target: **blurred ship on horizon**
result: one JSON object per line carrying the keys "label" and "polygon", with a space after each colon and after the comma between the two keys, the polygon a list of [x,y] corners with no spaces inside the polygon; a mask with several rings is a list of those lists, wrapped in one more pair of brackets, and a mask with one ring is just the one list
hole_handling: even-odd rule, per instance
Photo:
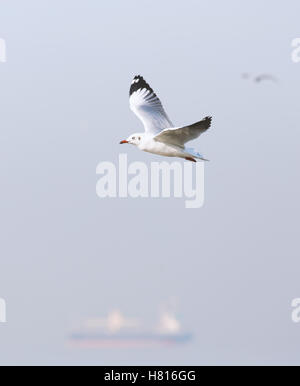
{"label": "blurred ship on horizon", "polygon": [[70,334],[69,341],[72,346],[81,347],[136,347],[158,345],[167,345],[182,344],[187,342],[192,338],[192,334],[181,330],[181,325],[172,312],[167,311],[163,311],[160,316],[158,324],[152,328],[145,328],[137,318],[125,318],[119,310],[114,310],[108,314],[107,318],[93,318],[85,320],[81,326]]}

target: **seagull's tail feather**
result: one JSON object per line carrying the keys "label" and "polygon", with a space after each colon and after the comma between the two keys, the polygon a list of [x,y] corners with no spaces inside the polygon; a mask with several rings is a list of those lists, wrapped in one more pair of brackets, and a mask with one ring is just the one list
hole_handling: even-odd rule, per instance
{"label": "seagull's tail feather", "polygon": [[186,153],[187,153],[193,157],[199,159],[203,161],[209,161],[209,160],[205,158],[198,152],[195,149],[191,148],[187,148],[185,149]]}

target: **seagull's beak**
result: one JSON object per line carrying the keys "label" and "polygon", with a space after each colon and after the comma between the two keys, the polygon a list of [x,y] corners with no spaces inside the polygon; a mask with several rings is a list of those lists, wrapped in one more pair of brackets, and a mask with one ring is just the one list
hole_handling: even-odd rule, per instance
{"label": "seagull's beak", "polygon": [[128,141],[127,140],[124,140],[120,141],[120,144],[128,143]]}

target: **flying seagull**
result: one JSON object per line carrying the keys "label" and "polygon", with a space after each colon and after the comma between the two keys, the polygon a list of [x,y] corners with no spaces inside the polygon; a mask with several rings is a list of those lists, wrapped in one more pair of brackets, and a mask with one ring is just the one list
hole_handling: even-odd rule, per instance
{"label": "flying seagull", "polygon": [[[276,77],[271,74],[260,74],[255,76],[254,76],[252,80],[256,83],[261,83],[263,81],[271,81],[276,82],[278,81]],[[251,78],[251,74],[247,73],[244,73],[241,75],[243,79],[249,79]]]}
{"label": "flying seagull", "polygon": [[263,81],[267,80],[275,82],[277,82],[277,77],[276,79],[273,75],[269,74],[259,74],[261,75],[257,75],[254,79],[255,82],[258,83],[262,82]]}
{"label": "flying seagull", "polygon": [[196,162],[196,159],[206,160],[203,156],[194,149],[185,147],[185,143],[198,137],[210,127],[212,118],[206,117],[200,121],[190,125],[182,127],[174,127],[166,113],[159,99],[152,89],[142,76],[138,75],[132,81],[129,93],[129,101],[131,109],[143,123],[145,131],[144,133],[136,133],[129,136],[126,140],[122,140],[120,144],[128,143],[137,146],[140,150],[168,157],[176,157],[183,158],[190,161]]}

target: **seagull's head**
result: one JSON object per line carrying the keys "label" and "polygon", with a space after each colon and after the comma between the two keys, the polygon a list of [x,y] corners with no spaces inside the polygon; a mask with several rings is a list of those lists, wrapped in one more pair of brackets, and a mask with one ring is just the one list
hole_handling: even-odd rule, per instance
{"label": "seagull's head", "polygon": [[120,141],[120,144],[125,144],[123,143],[132,144],[134,145],[137,146],[140,144],[143,137],[143,134],[141,133],[136,133],[131,135],[125,140]]}

